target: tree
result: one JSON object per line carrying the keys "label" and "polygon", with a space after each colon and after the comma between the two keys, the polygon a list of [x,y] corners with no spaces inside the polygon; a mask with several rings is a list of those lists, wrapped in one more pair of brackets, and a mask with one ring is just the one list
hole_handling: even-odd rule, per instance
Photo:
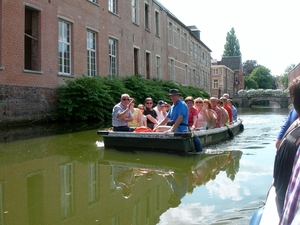
{"label": "tree", "polygon": [[235,34],[235,31],[233,27],[227,34],[226,39],[226,44],[224,45],[224,49],[223,56],[241,56],[240,47],[239,42]]}
{"label": "tree", "polygon": [[258,66],[260,67],[255,68],[251,73],[249,77],[250,78],[254,80],[258,85],[258,88],[265,89],[272,89],[273,87],[274,82],[274,78],[271,74],[271,71],[267,68],[263,66]]}
{"label": "tree", "polygon": [[243,89],[258,89],[258,85],[253,79],[248,76],[246,77],[245,78],[244,82],[245,88]]}
{"label": "tree", "polygon": [[247,61],[243,63],[243,76],[247,76],[251,74],[251,73],[255,68],[259,66],[260,65],[258,65],[256,60],[247,60]]}
{"label": "tree", "polygon": [[285,71],[279,78],[279,82],[282,86],[283,84],[284,89],[287,89],[288,87],[288,74],[292,71],[295,66],[295,64],[291,64],[287,67],[286,67]]}

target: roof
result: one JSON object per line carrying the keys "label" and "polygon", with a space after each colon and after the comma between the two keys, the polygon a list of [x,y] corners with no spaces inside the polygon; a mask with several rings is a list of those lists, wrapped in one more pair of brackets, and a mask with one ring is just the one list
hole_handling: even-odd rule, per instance
{"label": "roof", "polygon": [[242,57],[240,56],[228,56],[226,57],[222,57],[221,64],[224,65],[229,68],[233,70],[240,70],[240,68],[242,64]]}
{"label": "roof", "polygon": [[[192,31],[199,28],[197,28],[197,27],[193,25],[191,26],[187,26],[182,22],[172,13],[161,3],[157,0],[153,0],[153,2],[161,8],[161,10],[165,11],[169,16],[171,18],[179,24],[185,28],[189,31],[190,31],[189,33],[197,39],[195,40],[197,40],[210,52],[212,52],[212,50],[201,41],[197,35],[195,35]],[[192,30],[190,29],[194,29]]]}

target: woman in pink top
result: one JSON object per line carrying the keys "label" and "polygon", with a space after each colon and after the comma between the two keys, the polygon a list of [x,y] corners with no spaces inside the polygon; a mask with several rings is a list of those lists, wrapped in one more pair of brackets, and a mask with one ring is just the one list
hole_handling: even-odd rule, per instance
{"label": "woman in pink top", "polygon": [[188,125],[190,128],[190,129],[194,130],[196,128],[197,118],[198,112],[196,108],[194,108],[194,101],[193,97],[189,96],[185,98],[185,103],[187,104],[188,108]]}
{"label": "woman in pink top", "polygon": [[202,130],[207,128],[207,115],[205,111],[206,111],[203,107],[203,99],[199,97],[194,100],[194,102],[195,106],[193,106],[197,109],[198,115],[198,116],[196,124],[196,129],[202,129]]}

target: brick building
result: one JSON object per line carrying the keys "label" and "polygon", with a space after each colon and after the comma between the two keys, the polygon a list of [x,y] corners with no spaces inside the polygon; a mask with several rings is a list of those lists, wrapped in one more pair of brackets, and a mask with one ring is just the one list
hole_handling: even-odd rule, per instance
{"label": "brick building", "polygon": [[180,84],[198,87],[210,92],[210,55],[211,51],[200,39],[200,31],[194,26],[188,27],[156,0],[135,0],[131,1],[109,0],[28,0],[22,1],[18,0],[0,1],[0,55],[0,122],[30,121],[42,119],[50,113],[56,101],[54,89],[69,79],[73,79],[84,74],[88,76],[106,76],[113,75],[122,76],[136,74],[140,74],[147,79],[156,78],[173,81]]}
{"label": "brick building", "polygon": [[232,56],[228,57],[222,57],[222,61],[212,60],[211,67],[211,95],[215,97],[221,97],[224,93],[228,93],[232,97],[237,95],[238,91],[244,88],[244,82],[243,71],[242,60],[240,56]]}

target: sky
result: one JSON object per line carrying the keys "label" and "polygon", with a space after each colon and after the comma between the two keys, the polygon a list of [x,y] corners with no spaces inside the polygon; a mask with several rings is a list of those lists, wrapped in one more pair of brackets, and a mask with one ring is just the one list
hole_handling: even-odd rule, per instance
{"label": "sky", "polygon": [[182,1],[176,0],[157,0],[161,3],[181,21],[187,26],[194,25],[200,30],[200,40],[212,51],[211,55],[213,59],[221,60],[226,40],[227,33],[233,28],[240,45],[240,50],[242,54],[242,62],[249,60],[256,60],[258,64],[264,66],[270,70],[272,75],[282,75],[287,67],[292,64],[296,65],[300,63],[300,27],[299,18],[300,0],[202,0],[186,0]]}

